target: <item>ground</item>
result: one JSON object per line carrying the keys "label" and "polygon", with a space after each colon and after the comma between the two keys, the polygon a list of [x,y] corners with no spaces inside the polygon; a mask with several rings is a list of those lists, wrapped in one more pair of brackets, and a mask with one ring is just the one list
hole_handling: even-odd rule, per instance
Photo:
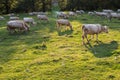
{"label": "ground", "polygon": [[[1,21],[0,22],[0,80],[119,80],[120,78],[120,44],[120,20],[114,19],[113,18],[111,22],[104,18],[102,18],[95,16],[90,16],[87,14],[79,15],[76,17],[72,17],[69,19],[71,23],[73,26],[73,31],[67,30],[64,28],[61,30],[56,29],[55,19],[56,20],[57,19],[54,14],[48,13],[49,18],[49,22],[48,23],[37,19],[36,16],[32,16],[38,24],[34,26],[32,25],[31,24],[30,31],[26,33],[19,33],[9,34],[7,30],[6,29],[6,24],[9,19],[8,15],[4,15],[6,19],[7,20]],[[100,23],[100,24],[109,26],[109,32],[108,34],[104,33],[99,35],[99,40],[102,42],[97,43],[94,38],[89,44],[86,45],[86,46],[82,44],[81,34],[82,36],[81,25],[85,23]],[[30,16],[27,14],[19,14],[20,18],[21,19],[26,16]]]}

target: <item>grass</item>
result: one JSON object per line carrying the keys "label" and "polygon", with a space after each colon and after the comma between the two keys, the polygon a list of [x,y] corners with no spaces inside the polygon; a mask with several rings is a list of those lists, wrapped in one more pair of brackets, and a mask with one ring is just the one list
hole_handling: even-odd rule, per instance
{"label": "grass", "polygon": [[[6,24],[9,18],[8,16],[4,15],[6,19],[7,20],[1,21],[0,22],[0,80],[119,80],[120,78],[120,74],[119,76],[120,70],[120,35],[119,37],[120,31],[120,20],[114,19],[110,22],[106,19],[102,19],[99,17],[94,16],[90,16],[86,14],[77,16],[78,17],[72,17],[69,19],[71,23],[73,26],[74,31],[66,30],[63,29],[60,31],[56,29],[55,21],[56,19],[54,15],[50,14],[47,16],[49,16],[50,22],[46,23],[47,22],[40,21],[35,17],[37,16],[32,16],[38,24],[30,27],[30,32],[26,33],[23,33],[9,34],[7,30],[6,29]],[[100,43],[96,43],[94,39],[87,45],[86,46],[82,45],[81,34],[82,34],[81,29],[81,25],[85,23],[100,23],[100,24],[109,26],[109,34],[100,34],[99,37]],[[21,19],[25,16],[26,16],[30,17],[26,14],[19,14]]]}

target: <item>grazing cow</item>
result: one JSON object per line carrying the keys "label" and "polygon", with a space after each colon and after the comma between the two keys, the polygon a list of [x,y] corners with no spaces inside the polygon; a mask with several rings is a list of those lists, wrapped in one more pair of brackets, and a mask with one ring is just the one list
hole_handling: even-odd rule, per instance
{"label": "grazing cow", "polygon": [[72,11],[71,10],[68,14],[70,15],[68,16],[76,16],[76,13]]}
{"label": "grazing cow", "polygon": [[94,11],[95,13],[95,15],[103,17],[107,17],[108,13],[102,12],[98,12]]}
{"label": "grazing cow", "polygon": [[94,15],[96,13],[89,11],[88,14],[90,15]]}
{"label": "grazing cow", "polygon": [[103,12],[107,13],[111,13],[115,11],[108,9],[103,9]]}
{"label": "grazing cow", "polygon": [[84,14],[86,12],[83,10],[77,10],[76,13],[79,14]]}
{"label": "grazing cow", "polygon": [[33,25],[35,25],[37,23],[33,21],[35,20],[33,18],[25,17],[23,18],[24,22],[29,23]]}
{"label": "grazing cow", "polygon": [[72,27],[72,26],[68,20],[66,19],[60,19],[56,21],[56,24],[59,29],[61,26],[62,25],[69,26],[70,29],[73,30]]}
{"label": "grazing cow", "polygon": [[57,18],[60,18],[65,19],[69,18],[69,15],[67,13],[63,12],[56,12],[57,16]]}
{"label": "grazing cow", "polygon": [[117,12],[120,13],[120,9],[118,9]]}
{"label": "grazing cow", "polygon": [[120,13],[111,13],[111,17],[114,18],[120,19]]}
{"label": "grazing cow", "polygon": [[49,22],[48,17],[45,15],[37,15],[37,18],[41,20],[45,20],[45,21]]}
{"label": "grazing cow", "polygon": [[16,28],[19,32],[22,31],[29,31],[29,27],[24,21],[20,20],[13,20],[15,21],[11,21],[7,22],[7,30],[11,33],[16,32]]}
{"label": "grazing cow", "polygon": [[15,13],[11,13],[9,14],[7,15],[11,17],[15,16]]}
{"label": "grazing cow", "polygon": [[102,32],[104,32],[108,33],[108,29],[107,26],[103,26],[99,24],[85,24],[82,26],[82,30],[83,34],[82,33],[83,45],[84,43],[84,38],[86,38],[89,44],[89,41],[87,37],[88,34],[93,35],[93,37],[95,33],[96,35],[96,39],[98,42],[98,34]]}
{"label": "grazing cow", "polygon": [[10,17],[10,20],[19,20],[19,17]]}
{"label": "grazing cow", "polygon": [[6,19],[2,16],[0,16],[0,20],[4,20]]}

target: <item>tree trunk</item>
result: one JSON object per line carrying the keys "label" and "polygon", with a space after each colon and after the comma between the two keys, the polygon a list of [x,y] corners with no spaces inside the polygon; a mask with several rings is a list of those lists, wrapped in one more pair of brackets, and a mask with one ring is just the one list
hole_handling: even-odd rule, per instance
{"label": "tree trunk", "polygon": [[45,0],[42,0],[42,11],[45,12],[46,11],[46,7]]}
{"label": "tree trunk", "polygon": [[6,12],[4,13],[8,14],[10,11],[10,9],[9,0],[5,0],[5,4],[4,2]]}
{"label": "tree trunk", "polygon": [[35,11],[35,0],[32,0],[32,11]]}

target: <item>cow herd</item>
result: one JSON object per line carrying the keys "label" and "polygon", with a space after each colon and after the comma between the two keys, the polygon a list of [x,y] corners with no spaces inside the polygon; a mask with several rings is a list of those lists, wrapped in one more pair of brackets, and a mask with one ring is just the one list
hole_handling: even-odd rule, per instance
{"label": "cow herd", "polygon": [[[19,20],[21,19],[13,13],[8,15],[11,17],[9,17],[9,21],[7,23],[7,29],[9,33],[21,32],[25,32],[29,31],[30,26],[27,24],[31,24],[33,25],[37,24],[32,17],[24,17],[23,20]],[[96,23],[94,24],[83,24],[82,27],[82,34],[83,44],[85,44],[84,39],[87,38],[85,39],[89,42],[88,38],[87,37],[88,34],[94,36],[95,33],[96,35],[96,40],[98,40],[98,34],[102,32],[104,32],[108,33],[108,29],[107,26],[104,26],[100,24],[96,24]],[[67,26],[71,29],[69,30],[73,30],[73,28],[69,20],[68,19],[69,17],[74,16],[81,15],[85,13],[85,11],[81,10],[77,10],[76,12],[70,11],[66,13],[66,12],[61,11],[57,11],[56,14],[56,18],[57,18],[56,22],[56,26],[59,30],[60,29],[62,25]],[[103,10],[103,12],[98,12],[94,11],[94,12],[89,11],[88,14],[91,15],[103,16],[108,17],[111,21],[111,18],[115,16],[119,19],[120,17],[120,13],[116,13],[111,10]],[[37,18],[41,20],[43,20],[47,22],[49,22],[49,19],[46,13],[44,12],[32,12],[27,15],[31,16],[36,15]],[[1,16],[0,15],[0,20],[5,20],[5,18]]]}

